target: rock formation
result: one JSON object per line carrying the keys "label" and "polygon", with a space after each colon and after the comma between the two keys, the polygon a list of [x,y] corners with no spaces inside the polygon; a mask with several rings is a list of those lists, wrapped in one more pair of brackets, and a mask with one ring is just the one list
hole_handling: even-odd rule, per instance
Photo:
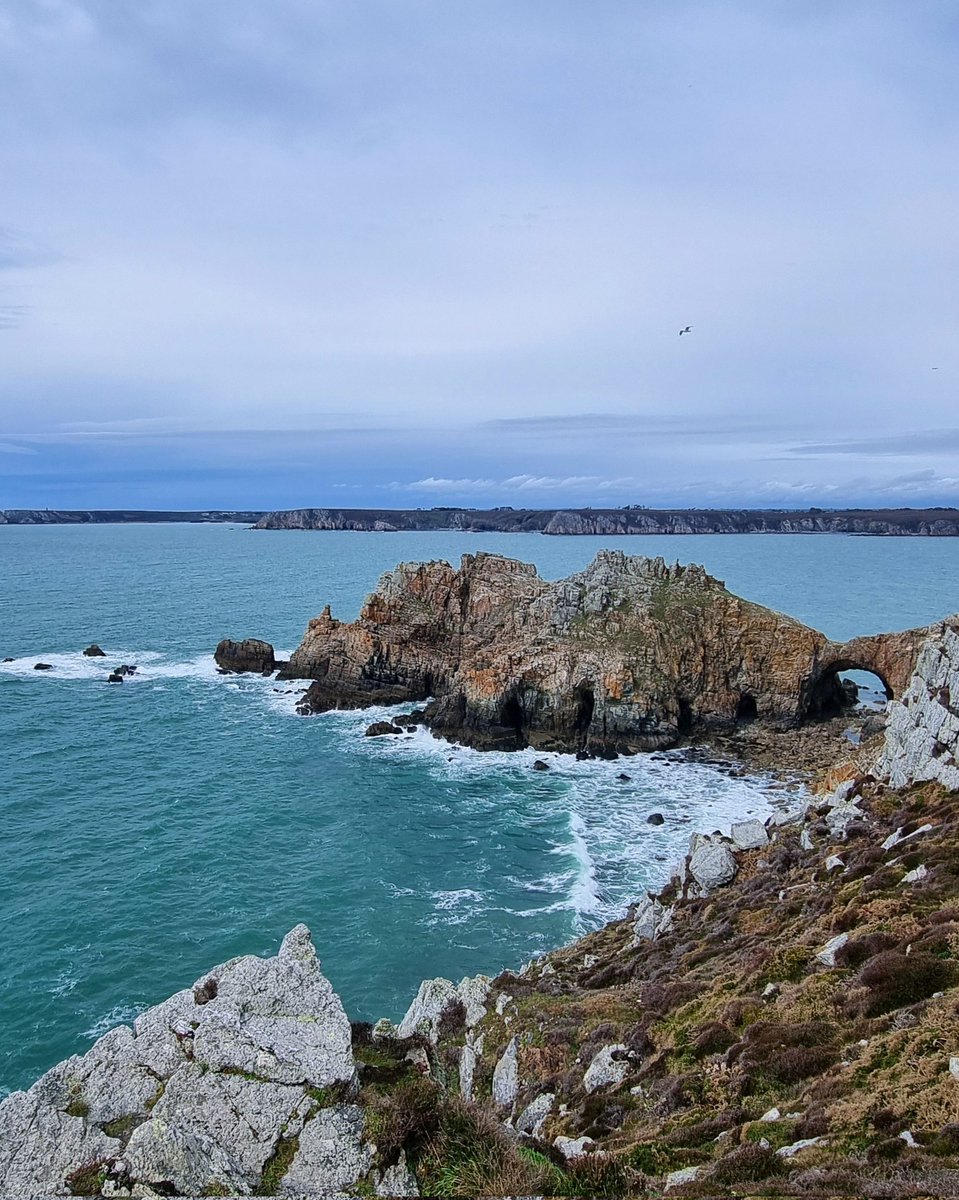
{"label": "rock formation", "polygon": [[901,698],[890,706],[883,754],[877,767],[877,774],[898,789],[917,781],[936,781],[953,790],[959,790],[959,617],[944,623],[943,629],[924,644],[919,654],[915,672]]}
{"label": "rock formation", "polygon": [[933,628],[835,643],[800,622],[735,596],[698,566],[668,566],[663,562],[604,549],[585,571],[554,583],[542,580],[533,566],[491,554],[465,555],[458,571],[445,562],[403,564],[386,574],[354,623],[339,622],[327,608],[314,621],[280,677],[314,680],[301,703],[310,712],[432,699],[426,721],[436,735],[479,748],[536,748],[599,753],[630,752],[673,746],[689,732],[750,719],[788,723],[835,713],[850,703],[837,678],[840,671],[855,668],[876,672],[892,697],[906,690],[919,648]]}
{"label": "rock formation", "polygon": [[214,655],[217,665],[223,670],[233,672],[251,672],[261,674],[272,674],[276,667],[273,645],[252,637],[239,642],[224,638],[217,646]]}
{"label": "rock formation", "polygon": [[299,926],[286,936],[277,957],[265,960],[251,956],[231,960],[127,1025],[111,1030],[84,1055],[61,1062],[26,1091],[13,1093],[0,1104],[0,1194],[99,1194],[105,1184],[111,1194],[129,1194],[134,1184],[182,1195],[252,1193],[281,1161],[296,1191],[336,1191],[354,1184],[371,1170],[372,1152],[362,1139],[362,1118],[352,1099],[356,1073],[349,1022],[337,996],[322,973],[307,928]]}

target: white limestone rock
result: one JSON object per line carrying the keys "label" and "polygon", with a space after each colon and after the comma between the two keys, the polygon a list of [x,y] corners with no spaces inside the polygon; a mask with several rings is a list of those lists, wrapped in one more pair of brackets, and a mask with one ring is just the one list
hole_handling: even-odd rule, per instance
{"label": "white limestone rock", "polygon": [[673,921],[673,906],[666,907],[657,899],[646,895],[637,906],[633,922],[634,945],[647,941],[653,941],[670,931]]}
{"label": "white limestone rock", "polygon": [[485,1035],[481,1034],[477,1037],[473,1031],[468,1031],[464,1045],[460,1053],[459,1066],[459,1072],[460,1094],[468,1101],[473,1099],[473,1084],[476,1066],[484,1045]]}
{"label": "white limestone rock", "polygon": [[553,1145],[563,1156],[567,1161],[582,1156],[596,1144],[593,1138],[585,1136],[574,1139],[561,1135],[554,1138]]}
{"label": "white limestone rock", "polygon": [[420,1195],[416,1178],[407,1163],[405,1152],[401,1151],[397,1163],[385,1169],[375,1187],[376,1196],[387,1197],[416,1197]]}
{"label": "white limestone rock", "polygon": [[460,998],[457,988],[451,981],[444,978],[423,980],[397,1031],[397,1037],[402,1040],[418,1034],[427,1037],[434,1045],[438,1039],[438,1030],[440,1021],[447,1008]]}
{"label": "white limestone rock", "polygon": [[231,1178],[219,1181],[251,1190],[258,1183],[265,1163],[272,1155],[281,1136],[296,1136],[315,1104],[302,1087],[250,1080],[235,1074],[205,1071],[197,1064],[189,1064],[174,1074],[147,1122],[135,1129],[124,1153],[132,1177],[149,1184],[171,1182],[181,1194],[201,1193],[225,1169]]}
{"label": "white limestone rock", "polygon": [[730,883],[736,877],[737,867],[734,855],[724,844],[712,842],[699,846],[691,856],[690,870],[695,880],[704,891],[708,892]]}
{"label": "white limestone rock", "polygon": [[696,1180],[702,1171],[702,1167],[697,1165],[680,1169],[667,1174],[664,1184],[664,1191],[668,1191]]}
{"label": "white limestone rock", "polygon": [[520,1113],[515,1122],[515,1127],[518,1132],[537,1137],[545,1121],[552,1109],[555,1099],[555,1094],[547,1092],[538,1096]]}
{"label": "white limestone rock", "polygon": [[808,1148],[818,1145],[824,1139],[820,1136],[811,1138],[803,1139],[789,1145],[781,1147],[774,1152],[781,1158],[788,1159],[793,1157]]}
{"label": "white limestone rock", "polygon": [[731,838],[737,849],[745,851],[764,847],[769,844],[769,838],[764,825],[760,820],[751,819],[731,824]]}
{"label": "white limestone rock", "polygon": [[592,1060],[584,1075],[583,1085],[586,1092],[591,1093],[602,1088],[621,1085],[631,1069],[631,1055],[627,1046],[618,1043],[606,1046],[599,1050]]}
{"label": "white limestone rock", "polygon": [[515,1035],[511,1039],[494,1069],[492,1083],[492,1099],[499,1109],[510,1109],[515,1101],[519,1084],[518,1057],[518,1040]]}
{"label": "white limestone rock", "polygon": [[491,984],[491,978],[481,974],[474,977],[466,977],[461,980],[456,990],[457,996],[464,1005],[466,1016],[466,1027],[470,1029],[481,1021],[487,1012],[487,1005]]}
{"label": "white limestone rock", "polygon": [[44,1193],[68,1194],[65,1177],[79,1167],[118,1155],[122,1144],[86,1122],[82,1117],[72,1116],[48,1104],[32,1088],[26,1092],[12,1092],[0,1105],[0,1195],[26,1196]]}
{"label": "white limestone rock", "polygon": [[839,950],[847,944],[850,936],[846,933],[842,933],[830,939],[816,954],[814,959],[826,967],[834,967],[836,964],[836,956]]}
{"label": "white limestone rock", "polygon": [[343,1105],[322,1110],[304,1126],[299,1136],[299,1145],[289,1168],[280,1182],[281,1193],[297,1195],[342,1191],[351,1188],[369,1172],[373,1164],[374,1152],[371,1146],[363,1141],[364,1118],[362,1108],[356,1105]]}
{"label": "white limestone rock", "polygon": [[830,833],[834,837],[840,837],[845,838],[848,826],[852,823],[867,820],[866,815],[855,802],[842,802],[834,807],[826,814],[825,821]]}

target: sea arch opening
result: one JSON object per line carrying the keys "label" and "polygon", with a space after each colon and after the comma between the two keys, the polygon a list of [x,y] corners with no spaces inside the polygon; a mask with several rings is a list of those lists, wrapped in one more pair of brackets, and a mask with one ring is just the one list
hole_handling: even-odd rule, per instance
{"label": "sea arch opening", "polygon": [[826,720],[860,706],[880,710],[895,694],[884,676],[871,665],[854,659],[841,658],[823,668],[810,684],[801,717],[804,721]]}

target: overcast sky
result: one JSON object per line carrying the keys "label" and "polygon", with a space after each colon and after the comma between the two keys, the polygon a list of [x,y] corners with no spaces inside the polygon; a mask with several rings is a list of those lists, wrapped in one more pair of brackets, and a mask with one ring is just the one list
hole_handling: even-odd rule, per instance
{"label": "overcast sky", "polygon": [[959,504],[959,6],[951,0],[51,0],[5,0],[0,10],[0,507],[226,507],[623,504]]}

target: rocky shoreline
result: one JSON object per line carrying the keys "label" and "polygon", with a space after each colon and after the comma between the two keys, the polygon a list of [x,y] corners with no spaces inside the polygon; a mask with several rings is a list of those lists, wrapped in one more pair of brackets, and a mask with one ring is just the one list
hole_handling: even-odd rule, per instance
{"label": "rocky shoreline", "polygon": [[[352,1024],[322,969],[306,927],[292,929],[273,958],[246,956],[212,968],[189,986],[0,1102],[0,1194],[13,1196],[326,1195],[835,1196],[892,1198],[959,1194],[959,616],[927,630],[884,723],[864,715],[853,746],[846,718],[806,729],[749,722],[728,726],[725,747],[810,764],[805,741],[826,731],[818,778],[790,812],[733,824],[729,833],[695,834],[664,889],[638,898],[628,915],[513,972],[490,978],[424,980],[401,1023]],[[244,650],[261,671],[275,664],[260,642]]]}
{"label": "rocky shoreline", "polygon": [[424,980],[401,1024],[352,1025],[320,966],[306,927],[292,929],[274,959],[244,957],[213,968],[185,989],[0,1103],[0,1193],[15,1195],[314,1195],[959,1196],[959,810],[959,621],[925,643],[909,686],[865,757],[832,764],[834,786],[791,812],[733,825],[729,836],[695,834],[668,887],[640,899],[627,917],[496,979]]}

